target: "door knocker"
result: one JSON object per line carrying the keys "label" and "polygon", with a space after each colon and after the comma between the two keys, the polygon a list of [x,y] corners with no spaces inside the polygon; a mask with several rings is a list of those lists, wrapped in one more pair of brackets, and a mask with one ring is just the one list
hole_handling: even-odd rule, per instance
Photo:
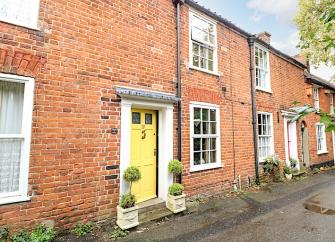
{"label": "door knocker", "polygon": [[146,137],[146,130],[144,128],[142,131],[142,139],[145,139]]}

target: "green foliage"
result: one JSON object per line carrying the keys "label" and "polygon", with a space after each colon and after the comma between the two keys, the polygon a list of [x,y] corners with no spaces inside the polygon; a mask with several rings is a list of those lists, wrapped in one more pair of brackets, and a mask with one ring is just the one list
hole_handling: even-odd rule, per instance
{"label": "green foliage", "polygon": [[170,195],[174,196],[178,196],[183,194],[184,189],[183,185],[182,185],[178,183],[173,183],[169,188],[168,190]]}
{"label": "green foliage", "polygon": [[30,242],[30,237],[29,233],[23,230],[20,231],[20,232],[12,236],[11,235],[11,240],[14,242]]}
{"label": "green foliage", "polygon": [[30,237],[30,241],[33,242],[48,242],[53,240],[56,236],[56,231],[52,228],[46,226],[42,224],[40,224],[31,232]]}
{"label": "green foliage", "polygon": [[124,172],[123,179],[127,181],[128,182],[135,182],[141,179],[141,175],[140,171],[137,167],[133,166],[131,166],[127,168]]}
{"label": "green foliage", "polygon": [[93,228],[93,224],[92,222],[84,223],[78,222],[72,230],[73,233],[78,237],[84,236],[92,232]]}
{"label": "green foliage", "polygon": [[291,168],[296,168],[296,167],[298,163],[298,161],[297,160],[291,157],[289,160],[290,162]]}
{"label": "green foliage", "polygon": [[182,172],[182,166],[180,161],[175,159],[174,159],[170,161],[168,165],[168,171],[173,174],[176,175],[181,174]]}
{"label": "green foliage", "polygon": [[296,168],[292,168],[291,171],[292,169],[292,174],[298,174],[299,172],[300,171]]}
{"label": "green foliage", "polygon": [[123,195],[122,195],[120,203],[120,206],[124,209],[131,208],[129,207],[134,207],[136,202],[136,200],[135,195],[130,194],[132,193],[127,193]]}
{"label": "green foliage", "polygon": [[284,170],[284,174],[289,174],[287,175],[292,174],[291,167],[290,167],[286,165],[285,164]]}
{"label": "green foliage", "polygon": [[110,239],[114,241],[118,239],[119,238],[125,238],[128,234],[129,232],[127,230],[123,230],[116,226],[112,232],[110,238]]}
{"label": "green foliage", "polygon": [[277,171],[279,166],[279,165],[281,161],[280,160],[280,159],[275,156],[271,156],[266,158],[265,159],[263,165],[263,170],[265,174],[269,174],[274,172],[276,168]]}
{"label": "green foliage", "polygon": [[302,49],[304,55],[314,64],[326,63],[335,64],[335,55],[334,51],[335,45],[335,30],[334,26],[335,22],[335,0],[322,0],[318,1],[312,0],[299,0],[298,12],[295,18],[295,22],[299,31],[300,39],[299,47]]}
{"label": "green foliage", "polygon": [[7,240],[9,233],[9,231],[8,226],[4,226],[0,227],[0,242],[5,242]]}

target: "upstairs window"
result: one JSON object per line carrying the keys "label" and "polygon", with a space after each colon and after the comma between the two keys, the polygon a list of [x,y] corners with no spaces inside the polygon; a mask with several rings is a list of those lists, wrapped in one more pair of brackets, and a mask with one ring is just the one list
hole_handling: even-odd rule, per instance
{"label": "upstairs window", "polygon": [[256,84],[256,88],[261,90],[271,92],[269,62],[269,56],[268,51],[256,45],[255,48],[255,72]]}
{"label": "upstairs window", "polygon": [[217,72],[217,59],[216,36],[216,24],[190,11],[190,56],[191,58],[190,63],[190,67],[197,69],[206,71],[211,72]]}
{"label": "upstairs window", "polygon": [[316,125],[316,129],[317,147],[317,154],[320,154],[327,153],[326,137],[325,130],[325,125],[321,123],[317,123]]}
{"label": "upstairs window", "polygon": [[273,138],[273,131],[272,126],[273,128],[272,113],[258,112],[258,147],[259,157],[260,161],[263,161],[263,159],[273,155],[274,151]]}
{"label": "upstairs window", "polygon": [[314,107],[316,111],[319,111],[319,92],[318,87],[313,87],[313,93],[314,103]]}
{"label": "upstairs window", "polygon": [[38,25],[39,5],[39,0],[0,0],[0,21],[6,22],[17,25],[34,29],[37,29]]}

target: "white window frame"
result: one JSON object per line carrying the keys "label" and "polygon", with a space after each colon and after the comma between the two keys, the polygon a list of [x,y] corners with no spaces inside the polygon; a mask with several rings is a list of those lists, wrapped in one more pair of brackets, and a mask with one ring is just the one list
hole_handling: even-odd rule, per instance
{"label": "white window frame", "polygon": [[[218,66],[217,41],[217,22],[193,10],[190,10],[189,13],[189,68],[197,70],[208,73],[210,74],[219,76],[218,70]],[[211,71],[205,68],[201,68],[200,65],[200,61],[199,63],[199,67],[193,65],[193,52],[192,45],[193,47],[192,32],[192,21],[193,17],[195,17],[199,18],[204,21],[213,25],[214,27],[214,45],[212,45],[204,43],[197,42],[197,43],[206,47],[206,45],[211,47],[212,49],[213,47],[213,71]]]}
{"label": "white window frame", "polygon": [[[256,90],[264,91],[265,92],[272,93],[271,85],[270,70],[270,62],[269,55],[270,53],[268,49],[260,45],[255,43],[254,48],[254,65],[255,73],[254,71],[255,77],[255,82]],[[266,70],[264,70],[266,73],[265,80],[266,87],[263,87],[259,85],[257,85],[256,75],[257,69],[258,68],[256,64],[256,48],[267,53],[267,63]]]}
{"label": "white window frame", "polygon": [[[19,6],[28,14],[30,14],[30,18],[29,21],[21,19],[15,19],[14,21],[13,17],[9,16],[3,16],[6,14],[8,15],[12,11],[16,12],[15,6],[16,2],[12,0],[0,0],[3,1],[11,2],[6,4],[10,8],[6,10],[2,9],[0,4],[0,21],[8,23],[19,26],[26,27],[26,28],[38,30],[39,11],[40,7],[40,0],[30,0],[26,2],[24,2],[22,6]],[[26,5],[29,4],[29,6]]]}
{"label": "white window frame", "polygon": [[259,137],[258,124],[258,114],[265,115],[269,115],[270,117],[271,132],[270,145],[270,154],[268,156],[262,157],[260,155],[258,158],[258,162],[260,163],[264,162],[264,159],[275,154],[274,149],[274,135],[273,118],[273,114],[268,112],[258,111],[260,112],[257,112],[257,145],[258,150],[257,151],[259,156]]}
{"label": "white window frame", "polygon": [[330,114],[334,114],[334,94],[332,93],[329,94],[330,102]]}
{"label": "white window frame", "polygon": [[[211,169],[218,168],[222,167],[221,158],[221,151],[220,124],[220,109],[219,105],[212,104],[199,102],[190,102],[190,107],[189,105],[190,111],[190,172],[194,172],[199,171]],[[216,139],[216,163],[210,163],[206,164],[194,165],[194,159],[193,142],[193,138],[202,138],[206,137],[211,138],[215,137]],[[194,134],[194,108],[202,108],[215,109],[216,111],[216,134],[212,135]]]}
{"label": "white window frame", "polygon": [[[321,123],[316,123],[316,137],[317,153],[318,155],[328,153],[327,146],[327,138],[325,130],[325,124]],[[321,137],[322,139],[321,149],[320,150],[318,149],[319,145],[319,144],[318,127],[321,127],[322,131],[322,133],[321,133],[323,137]]]}
{"label": "white window frame", "polygon": [[319,87],[315,86],[313,86],[313,92],[314,108],[317,112],[318,111],[320,110],[319,97]]}
{"label": "white window frame", "polygon": [[0,80],[10,82],[23,83],[25,84],[24,89],[24,97],[23,108],[22,123],[21,134],[0,134],[0,139],[15,138],[22,139],[20,167],[19,190],[18,192],[4,193],[0,193],[0,205],[5,204],[17,202],[27,201],[31,198],[28,195],[28,179],[29,165],[30,147],[31,139],[32,119],[33,105],[34,83],[34,79],[29,77],[25,77],[14,75],[8,74],[4,74],[0,73]]}

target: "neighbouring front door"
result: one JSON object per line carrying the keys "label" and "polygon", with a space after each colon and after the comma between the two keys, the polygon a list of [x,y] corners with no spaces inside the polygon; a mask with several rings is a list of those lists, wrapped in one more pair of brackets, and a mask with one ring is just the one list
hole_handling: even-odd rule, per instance
{"label": "neighbouring front door", "polygon": [[132,109],[131,114],[131,153],[130,157],[131,161],[131,165],[139,168],[142,176],[140,181],[134,183],[132,189],[133,194],[136,196],[137,202],[142,202],[156,197],[157,195],[156,191],[157,171],[157,165],[156,160],[157,152],[157,136],[156,138],[157,130],[157,112],[153,110]]}
{"label": "neighbouring front door", "polygon": [[[292,122],[288,119],[286,119],[286,130],[287,140],[286,147],[287,153],[286,160],[289,165],[289,163],[290,158],[292,158],[298,161],[298,152],[297,139],[297,135],[296,122]],[[297,168],[299,168],[301,164],[297,164]]]}

